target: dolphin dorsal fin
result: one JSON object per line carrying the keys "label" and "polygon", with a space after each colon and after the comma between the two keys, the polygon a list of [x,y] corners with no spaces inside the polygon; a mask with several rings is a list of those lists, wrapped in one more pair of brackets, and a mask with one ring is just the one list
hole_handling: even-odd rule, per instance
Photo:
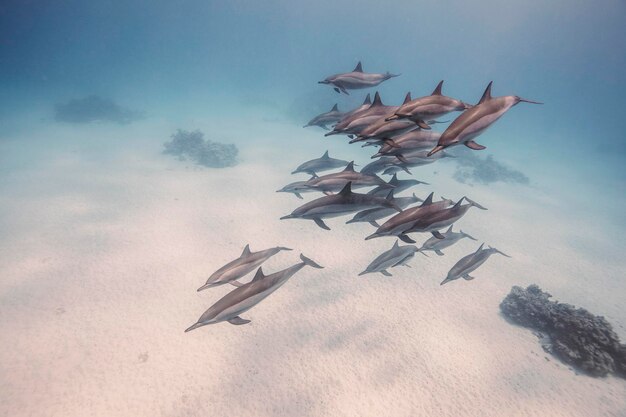
{"label": "dolphin dorsal fin", "polygon": [[462,203],[465,198],[465,196],[464,196],[461,198],[454,204],[453,209],[460,207]]}
{"label": "dolphin dorsal fin", "polygon": [[248,243],[243,250],[241,257],[244,257],[250,255],[251,253],[250,248]]}
{"label": "dolphin dorsal fin", "polygon": [[382,101],[378,92],[376,92],[374,98],[373,102],[371,105],[371,107],[381,106],[383,105]]}
{"label": "dolphin dorsal fin", "polygon": [[394,174],[391,179],[390,179],[388,183],[392,185],[396,185],[398,183],[397,174],[394,173]]}
{"label": "dolphin dorsal fin", "polygon": [[397,239],[394,243],[394,244],[392,248],[392,249],[394,248],[398,248],[399,246],[398,241]]}
{"label": "dolphin dorsal fin", "polygon": [[386,197],[386,200],[390,201],[393,200],[394,196],[394,191],[392,188],[392,191],[391,189]]}
{"label": "dolphin dorsal fin", "polygon": [[452,232],[453,225],[450,225],[450,226],[446,231],[445,233],[448,233]]}
{"label": "dolphin dorsal fin", "polygon": [[346,196],[350,195],[352,194],[351,187],[352,183],[351,181],[347,183],[339,193],[339,195]]}
{"label": "dolphin dorsal fin", "polygon": [[353,71],[354,72],[363,72],[362,65],[360,61],[359,61]]}
{"label": "dolphin dorsal fin", "polygon": [[255,282],[260,280],[264,278],[265,278],[265,276],[262,270],[262,266],[261,268],[260,266],[256,273],[254,277],[251,282]]}
{"label": "dolphin dorsal fin", "polygon": [[483,242],[476,251],[476,253],[477,253],[483,249],[484,243],[485,242]]}
{"label": "dolphin dorsal fin", "polygon": [[490,81],[480,100],[478,104],[481,104],[491,99],[491,90],[493,81]]}
{"label": "dolphin dorsal fin", "polygon": [[444,81],[442,79],[438,84],[435,89],[432,93],[431,95],[442,95],[442,86]]}
{"label": "dolphin dorsal fin", "polygon": [[412,93],[408,92],[405,97],[403,104],[406,104],[410,102],[411,100],[411,94]]}
{"label": "dolphin dorsal fin", "polygon": [[329,159],[329,152],[327,149],[326,151],[322,156],[321,158],[324,159]]}
{"label": "dolphin dorsal fin", "polygon": [[363,103],[363,105],[367,105],[371,104],[371,100],[370,93],[368,93]]}
{"label": "dolphin dorsal fin", "polygon": [[332,107],[331,111],[338,111],[338,105],[337,103]]}
{"label": "dolphin dorsal fin", "polygon": [[433,203],[433,198],[434,192],[431,192],[428,196],[424,201],[421,206],[424,206],[429,205]]}
{"label": "dolphin dorsal fin", "polygon": [[319,176],[314,172],[311,177],[310,180],[319,178]]}
{"label": "dolphin dorsal fin", "polygon": [[354,161],[350,161],[343,171],[350,171],[354,172]]}

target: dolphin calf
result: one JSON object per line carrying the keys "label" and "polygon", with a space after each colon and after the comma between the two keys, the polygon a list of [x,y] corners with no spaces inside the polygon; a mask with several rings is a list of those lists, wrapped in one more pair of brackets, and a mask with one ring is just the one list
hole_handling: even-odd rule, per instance
{"label": "dolphin calf", "polygon": [[320,269],[323,267],[301,254],[300,258],[302,262],[284,270],[265,276],[260,266],[256,274],[251,282],[244,284],[240,287],[233,290],[218,301],[212,306],[199,318],[197,322],[184,331],[187,332],[206,325],[227,321],[232,324],[237,325],[247,324],[251,321],[240,317],[240,315],[256,305],[287,282],[291,277],[305,266],[309,266]]}
{"label": "dolphin calf", "polygon": [[344,117],[345,113],[339,111],[336,103],[330,111],[321,114],[316,116],[304,126],[304,128],[312,126],[316,126],[321,127],[326,130],[330,130],[326,125],[332,125],[336,123]]}
{"label": "dolphin calf", "polygon": [[490,247],[487,249],[483,249],[484,243],[482,243],[475,253],[467,255],[461,259],[452,267],[447,276],[439,285],[443,285],[451,281],[463,278],[466,280],[472,280],[475,278],[468,274],[476,270],[481,265],[493,254],[497,253],[509,258],[511,257],[494,248]]}
{"label": "dolphin calf", "polygon": [[399,180],[396,174],[394,174],[387,184],[392,187],[377,187],[369,191],[367,194],[378,196],[384,195],[385,196],[389,193],[389,188],[393,188],[394,195],[396,195],[403,191],[416,185],[422,184],[429,185],[428,183],[421,181],[413,179],[403,180]]}
{"label": "dolphin calf", "polygon": [[431,129],[427,121],[438,118],[455,111],[462,111],[468,109],[470,106],[460,100],[445,96],[442,93],[443,79],[437,86],[430,96],[421,97],[404,104],[391,116],[386,120],[407,119],[413,121],[420,127],[424,129]]}
{"label": "dolphin calf", "polygon": [[485,131],[511,108],[521,102],[537,104],[544,104],[539,102],[523,99],[517,96],[512,96],[492,97],[491,92],[492,82],[490,82],[478,104],[470,108],[464,112],[452,122],[440,137],[437,145],[429,152],[429,156],[434,154],[448,147],[462,144],[473,150],[481,150],[486,148],[473,140]]}
{"label": "dolphin calf", "polygon": [[[394,214],[397,212],[392,208],[388,208],[384,207],[382,208],[373,208],[358,212],[353,218],[346,222],[346,224],[361,222],[366,222],[378,228],[380,226],[376,221]],[[408,197],[400,197],[394,198],[393,194],[395,190],[392,190],[389,197],[396,205],[402,209],[404,209],[411,204],[423,201],[414,194]]]}
{"label": "dolphin calf", "polygon": [[441,135],[440,132],[429,130],[414,130],[403,134],[383,141],[382,145],[379,149],[378,153],[372,156],[372,159],[383,155],[394,156],[410,150],[419,149],[432,149],[432,147],[436,145]]}
{"label": "dolphin calf", "polygon": [[205,289],[229,283],[236,286],[241,286],[237,279],[241,278],[253,270],[274,255],[283,250],[291,251],[291,249],[283,247],[276,247],[256,252],[251,252],[248,243],[245,247],[240,257],[230,262],[219,269],[210,276],[204,285],[200,287],[197,291],[201,291]]}
{"label": "dolphin calf", "polygon": [[426,240],[423,244],[417,251],[423,252],[428,251],[434,251],[437,255],[441,256],[445,255],[442,250],[454,244],[460,240],[464,238],[468,238],[475,241],[477,240],[470,235],[463,232],[462,230],[458,233],[452,231],[453,226],[451,225],[447,231],[442,234],[444,238],[443,239],[439,239],[433,236]]}
{"label": "dolphin calf", "polygon": [[[408,238],[406,235],[407,231],[411,229],[416,222],[432,213],[435,213],[445,209],[451,205],[452,201],[448,199],[443,199],[437,202],[433,202],[433,197],[434,193],[431,193],[421,205],[406,209],[390,218],[373,233],[365,238],[366,241],[374,238],[386,236],[395,236],[404,241]],[[406,243],[415,243],[414,241]]]}
{"label": "dolphin calf", "polygon": [[370,208],[379,207],[391,207],[400,212],[402,210],[392,201],[384,198],[363,194],[353,193],[351,189],[351,182],[348,182],[342,190],[338,194],[321,197],[307,203],[293,211],[290,215],[283,216],[280,220],[297,218],[313,220],[319,227],[326,230],[331,230],[322,219],[336,217]]}
{"label": "dolphin calf", "polygon": [[392,247],[392,248],[384,252],[373,260],[363,272],[359,273],[359,276],[370,273],[380,272],[382,274],[386,276],[392,276],[386,269],[398,266],[410,266],[406,263],[416,254],[417,250],[416,246],[413,245],[399,246],[397,239]]}
{"label": "dolphin calf", "polygon": [[349,94],[347,90],[352,89],[360,89],[374,87],[391,78],[399,76],[388,72],[384,74],[370,73],[363,72],[362,65],[360,60],[352,72],[337,74],[328,77],[322,81],[319,81],[320,84],[328,84],[333,85],[334,90],[338,93],[342,92],[345,94]]}
{"label": "dolphin calf", "polygon": [[350,162],[343,171],[333,173],[308,180],[304,185],[316,190],[321,191],[327,194],[339,191],[350,181],[353,189],[374,186],[391,188],[393,186],[387,183],[375,174],[365,174],[354,170],[354,163]]}
{"label": "dolphin calf", "polygon": [[[289,184],[278,190],[275,192],[282,192],[291,193],[295,195],[298,199],[303,199],[301,193],[319,191],[306,185],[307,181],[298,181]],[[317,175],[313,175],[311,179],[317,178]]]}
{"label": "dolphin calf", "polygon": [[332,158],[330,157],[328,150],[320,157],[303,163],[294,170],[291,174],[302,173],[306,173],[310,175],[316,175],[317,172],[319,172],[346,166],[350,163],[348,161]]}

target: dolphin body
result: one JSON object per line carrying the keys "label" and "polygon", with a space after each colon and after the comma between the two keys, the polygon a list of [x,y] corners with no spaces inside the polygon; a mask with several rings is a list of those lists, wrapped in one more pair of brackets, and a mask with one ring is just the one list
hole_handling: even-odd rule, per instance
{"label": "dolphin body", "polygon": [[402,170],[410,174],[412,173],[407,169],[409,168],[404,167],[402,162],[394,156],[384,156],[371,162],[361,169],[360,173],[369,174],[375,174],[380,172],[385,171],[390,168],[396,168],[394,172]]}
{"label": "dolphin body", "polygon": [[304,185],[316,190],[322,191],[327,194],[333,192],[338,192],[349,182],[351,182],[353,188],[358,188],[375,186],[392,188],[393,187],[374,174],[364,174],[354,170],[354,163],[350,162],[343,171],[329,174],[308,180]]}
{"label": "dolphin body", "polygon": [[371,159],[385,155],[392,156],[401,154],[410,150],[419,149],[432,149],[432,147],[436,145],[441,135],[440,132],[429,130],[414,130],[389,139],[385,139],[378,152]]}
{"label": "dolphin body", "polygon": [[348,161],[332,158],[330,157],[328,150],[320,157],[303,163],[294,170],[291,174],[302,173],[306,173],[310,175],[316,175],[317,172],[319,172],[346,166],[350,163]]}
{"label": "dolphin body", "polygon": [[[378,228],[380,226],[376,221],[394,214],[396,211],[392,208],[382,207],[384,208],[373,208],[358,212],[352,219],[346,222],[346,224],[361,222],[366,222]],[[388,193],[390,193],[390,199],[402,209],[404,209],[411,204],[423,201],[414,194],[408,197],[403,197],[393,198],[394,189]]]}
{"label": "dolphin body", "polygon": [[333,85],[333,89],[338,93],[342,92],[345,94],[349,94],[347,90],[352,89],[361,89],[374,87],[391,78],[399,76],[388,72],[384,74],[372,73],[367,73],[363,72],[362,65],[360,60],[352,72],[332,75],[323,80],[318,82],[320,84],[328,84]]}
{"label": "dolphin body", "polygon": [[345,113],[338,110],[337,104],[335,104],[330,111],[321,114],[316,116],[305,125],[303,127],[317,126],[321,127],[326,130],[331,130],[326,126],[329,124],[331,125],[336,123],[344,117]]}
{"label": "dolphin body", "polygon": [[[419,232],[431,232],[435,238],[444,239],[444,237],[438,230],[448,227],[465,215],[469,208],[476,207],[482,210],[487,210],[486,208],[473,201],[466,197],[462,197],[453,207],[437,210],[424,215],[409,228],[405,230],[399,238],[408,243],[416,243],[412,239],[408,237],[408,233]],[[464,199],[468,201],[468,204],[462,205]]]}
{"label": "dolphin body", "polygon": [[[396,174],[386,183],[393,188],[394,194],[398,194],[403,191],[416,185],[422,184],[429,185],[428,183],[421,181],[413,179],[403,180],[398,179]],[[389,191],[389,187],[376,187],[368,192],[367,194],[378,196],[387,195]]]}
{"label": "dolphin body", "polygon": [[420,127],[424,129],[430,129],[429,124],[425,121],[433,120],[455,111],[462,111],[468,109],[470,106],[457,99],[445,96],[442,93],[443,79],[437,86],[430,96],[421,97],[404,104],[391,116],[386,120],[407,119],[413,121]]}
{"label": "dolphin body", "polygon": [[[306,185],[307,181],[298,181],[289,184],[278,190],[275,192],[285,192],[294,194],[298,199],[303,199],[301,193],[319,191]],[[318,178],[315,174],[311,179]]]}
{"label": "dolphin body", "polygon": [[248,243],[245,247],[240,257],[230,262],[219,269],[210,276],[204,285],[200,287],[197,291],[201,291],[205,289],[229,283],[236,286],[243,286],[237,280],[252,271],[271,257],[283,250],[291,251],[291,249],[283,247],[276,247],[256,252],[251,252]]}
{"label": "dolphin body", "polygon": [[[445,209],[451,205],[452,201],[448,199],[443,199],[437,202],[433,202],[433,197],[434,193],[431,193],[423,203],[419,206],[406,209],[390,218],[371,235],[366,237],[365,240],[369,240],[377,237],[390,236],[395,236],[404,241],[408,238],[406,234],[419,220],[427,216]],[[415,243],[414,241],[406,243]]]}
{"label": "dolphin body", "polygon": [[470,108],[464,112],[452,122],[440,137],[437,145],[429,152],[429,156],[434,154],[448,147],[462,144],[473,150],[481,150],[486,148],[473,140],[485,131],[511,108],[521,102],[525,102],[535,104],[544,104],[539,102],[523,99],[517,96],[512,96],[492,97],[491,92],[492,82],[490,82],[478,104]]}
{"label": "dolphin body", "polygon": [[363,272],[360,273],[359,276],[366,275],[364,274],[379,272],[386,276],[392,276],[386,269],[402,265],[408,267],[407,262],[414,256],[417,251],[417,247],[413,245],[399,246],[397,239],[392,247],[392,248],[384,252],[374,259]]}
{"label": "dolphin body", "polygon": [[281,217],[281,220],[295,218],[308,219],[313,220],[321,229],[330,230],[323,220],[325,218],[337,217],[370,208],[379,207],[391,207],[398,211],[402,211],[393,201],[384,198],[363,194],[353,193],[351,189],[351,182],[348,182],[342,190],[337,194],[321,197],[315,200],[311,201],[296,209],[289,215]]}
{"label": "dolphin body", "polygon": [[440,159],[445,158],[455,158],[450,154],[444,151],[430,157],[428,150],[418,149],[414,149],[406,152],[395,154],[395,157],[407,168],[416,167],[430,164],[435,162]]}
{"label": "dolphin body", "polygon": [[464,238],[468,238],[472,240],[476,241],[476,239],[469,235],[461,231],[457,233],[452,231],[453,226],[451,225],[447,231],[441,234],[445,237],[443,239],[439,239],[433,236],[424,242],[422,246],[417,250],[421,252],[430,251],[434,251],[437,255],[441,256],[445,255],[442,250],[454,244],[460,240]]}
{"label": "dolphin body", "polygon": [[321,269],[323,267],[301,254],[300,258],[302,262],[284,270],[265,276],[260,266],[256,274],[251,282],[244,284],[240,287],[233,290],[218,301],[212,306],[199,318],[197,322],[184,331],[187,332],[206,325],[227,321],[234,325],[241,325],[251,322],[238,316],[256,305],[287,282],[291,277],[305,266],[309,266]]}
{"label": "dolphin body", "polygon": [[463,278],[466,280],[473,280],[475,277],[468,275],[475,270],[481,265],[493,254],[497,253],[510,258],[511,257],[494,248],[490,247],[487,249],[483,249],[484,243],[477,249],[477,251],[462,258],[452,267],[447,276],[439,285],[443,285],[451,281]]}
{"label": "dolphin body", "polygon": [[[372,104],[367,108],[357,112],[348,117],[343,118],[340,122],[337,123],[331,132],[326,133],[325,136],[340,134],[356,133],[360,129],[364,128],[377,119],[394,111],[399,107],[395,106],[388,106],[383,104],[378,92],[376,92]],[[365,124],[363,120],[368,121]]]}

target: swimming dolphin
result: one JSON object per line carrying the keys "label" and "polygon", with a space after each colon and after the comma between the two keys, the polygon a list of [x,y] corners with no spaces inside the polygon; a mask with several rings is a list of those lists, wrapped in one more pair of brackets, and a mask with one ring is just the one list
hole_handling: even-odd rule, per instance
{"label": "swimming dolphin", "polygon": [[[397,109],[397,106],[390,106],[384,105],[378,92],[376,92],[372,103],[369,107],[343,119],[335,125],[332,131],[325,134],[325,136],[340,134],[356,133],[357,128],[362,129],[379,117],[383,116]],[[368,123],[364,125],[363,120],[367,120]]]}
{"label": "swimming dolphin", "polygon": [[326,126],[329,124],[334,124],[340,120],[344,117],[345,113],[339,111],[336,103],[330,111],[321,114],[315,117],[305,125],[303,127],[305,128],[311,126],[317,126],[321,127],[326,130],[331,130]]}
{"label": "swimming dolphin", "polygon": [[[431,193],[421,205],[406,209],[390,218],[373,233],[365,238],[366,241],[374,238],[386,236],[395,236],[400,238],[401,240],[406,241],[406,231],[411,229],[416,222],[432,213],[440,211],[450,206],[452,201],[448,199],[443,199],[437,202],[433,202],[434,193]],[[416,243],[414,241],[406,243]]]}
{"label": "swimming dolphin", "polygon": [[342,92],[345,94],[349,94],[346,90],[353,89],[361,89],[374,87],[391,78],[399,76],[388,72],[384,74],[368,73],[363,72],[360,60],[352,72],[332,75],[323,80],[318,82],[320,84],[328,84],[333,85],[334,90],[338,93]]}
{"label": "swimming dolphin", "polygon": [[332,158],[329,156],[328,149],[321,157],[303,163],[294,170],[291,174],[302,173],[306,173],[310,175],[316,175],[317,172],[319,172],[346,166],[350,163],[348,161]]}
{"label": "swimming dolphin", "polygon": [[482,243],[475,253],[467,255],[461,259],[452,267],[447,276],[439,285],[443,285],[451,281],[461,278],[469,281],[475,278],[468,274],[475,270],[487,260],[492,254],[497,253],[509,258],[511,257],[498,250],[489,246],[488,249],[483,249],[484,243]]}
{"label": "swimming dolphin", "polygon": [[[320,191],[305,185],[308,181],[298,181],[289,184],[278,190],[275,192],[282,192],[291,193],[300,199],[304,199],[300,193]],[[318,178],[315,174],[311,179]]]}
{"label": "swimming dolphin", "polygon": [[201,291],[205,289],[229,283],[236,286],[242,286],[237,280],[252,271],[268,259],[282,250],[290,251],[291,249],[283,247],[276,247],[256,252],[251,252],[248,243],[245,247],[240,257],[230,262],[219,269],[210,276],[204,285],[200,287],[197,291]]}
{"label": "swimming dolphin", "polygon": [[402,162],[394,156],[386,157],[388,156],[384,156],[374,161],[373,161],[362,168],[360,172],[366,174],[375,174],[382,171],[385,171],[389,168],[398,168],[394,172],[402,170],[410,174],[412,173],[407,169],[409,168],[404,167]]}
{"label": "swimming dolphin", "polygon": [[417,251],[417,247],[413,245],[399,246],[397,239],[392,247],[392,248],[384,252],[374,259],[363,272],[359,273],[359,276],[370,273],[379,272],[386,276],[393,276],[386,270],[389,268],[399,266],[409,266],[407,263],[414,255]]}
{"label": "swimming dolphin", "polygon": [[451,225],[447,231],[441,234],[445,237],[443,239],[439,239],[433,236],[426,240],[423,245],[417,250],[421,252],[430,251],[434,251],[437,255],[441,256],[445,255],[442,250],[454,244],[460,240],[464,238],[468,238],[472,240],[476,241],[476,239],[469,235],[463,232],[462,230],[458,233],[452,231],[453,226]]}
{"label": "swimming dolphin", "polygon": [[232,324],[237,325],[248,324],[250,320],[243,319],[239,315],[249,310],[279,288],[296,273],[305,266],[309,266],[320,269],[323,267],[301,254],[299,258],[303,261],[287,269],[265,276],[260,266],[251,282],[244,284],[240,287],[233,290],[218,301],[205,312],[202,315],[195,324],[186,329],[185,333],[202,326],[227,321]]}
{"label": "swimming dolphin", "polygon": [[[394,195],[396,195],[403,191],[416,185],[422,184],[429,185],[428,183],[421,181],[413,179],[403,180],[399,180],[395,173],[392,178],[388,181],[388,185],[392,186]],[[376,187],[368,192],[367,194],[378,196],[387,195],[389,191],[389,187]]]}
{"label": "swimming dolphin", "polygon": [[[346,222],[346,224],[361,222],[366,222],[376,227],[381,227],[376,221],[395,214],[397,212],[392,208],[388,208],[384,207],[382,208],[373,208],[361,211],[355,214],[353,218]],[[423,201],[414,194],[408,197],[400,197],[394,198],[393,194],[395,190],[390,190],[387,197],[403,210],[411,204]]]}
{"label": "swimming dolphin", "polygon": [[372,102],[371,101],[371,97],[369,93],[368,93],[362,104],[358,107],[345,113],[340,121],[357,113],[370,107]]}
{"label": "swimming dolphin", "polygon": [[401,154],[410,150],[417,149],[431,149],[438,141],[441,135],[440,132],[429,130],[415,130],[384,140],[378,152],[371,159],[385,155],[391,156]]}
{"label": "swimming dolphin", "polygon": [[358,188],[375,186],[391,188],[394,187],[387,183],[375,174],[365,174],[354,170],[354,163],[350,162],[343,171],[333,173],[308,180],[304,185],[316,190],[321,191],[327,194],[334,192],[340,191],[348,182],[352,182],[352,188]]}
{"label": "swimming dolphin", "polygon": [[384,198],[363,194],[353,193],[351,190],[351,182],[348,182],[342,190],[337,194],[322,197],[307,203],[293,211],[290,215],[283,216],[280,220],[296,218],[313,220],[319,227],[326,230],[331,230],[323,221],[324,218],[330,218],[361,211],[368,208],[381,207],[391,207],[398,211],[402,210],[392,201]]}
{"label": "swimming dolphin", "polygon": [[[435,237],[439,239],[444,239],[444,237],[438,230],[448,227],[465,215],[469,208],[476,207],[482,210],[487,210],[486,208],[466,197],[462,197],[455,205],[449,208],[445,208],[431,212],[421,217],[409,228],[405,230],[399,238],[408,243],[416,243],[412,239],[408,237],[408,233],[420,232],[422,233],[429,232]],[[467,200],[468,204],[462,205],[463,200]]]}
{"label": "swimming dolphin", "polygon": [[[386,115],[381,116],[358,132],[352,132],[354,133],[358,133],[358,137],[349,142],[352,143],[369,139],[384,137],[392,137],[404,133],[408,131],[417,129],[416,125],[409,120],[387,121],[386,119],[389,113],[385,114]],[[409,102],[411,99],[410,91],[406,96],[404,102],[405,103]]]}
{"label": "swimming dolphin", "polygon": [[454,156],[444,151],[430,157],[428,150],[418,149],[413,149],[400,153],[394,155],[400,161],[402,165],[408,168],[416,167],[430,164],[440,159],[445,158],[454,158]]}
{"label": "swimming dolphin", "polygon": [[464,112],[452,122],[440,137],[437,145],[429,152],[429,156],[434,154],[448,147],[462,144],[473,150],[481,150],[486,148],[473,140],[485,131],[512,107],[521,102],[537,104],[544,104],[539,102],[523,99],[517,96],[513,96],[491,97],[492,80],[488,85],[483,95],[478,104],[470,108]]}
{"label": "swimming dolphin", "polygon": [[437,86],[430,96],[421,97],[404,104],[391,116],[386,120],[407,119],[413,121],[420,127],[424,129],[431,129],[427,121],[441,117],[454,111],[462,111],[468,109],[470,106],[456,99],[442,95],[442,91],[443,79]]}

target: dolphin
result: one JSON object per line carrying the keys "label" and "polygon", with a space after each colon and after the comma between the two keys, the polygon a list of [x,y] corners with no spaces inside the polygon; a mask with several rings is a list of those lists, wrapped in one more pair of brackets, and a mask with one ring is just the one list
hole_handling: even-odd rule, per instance
{"label": "dolphin", "polygon": [[310,175],[316,175],[317,172],[325,171],[328,170],[346,166],[350,163],[348,161],[332,158],[329,155],[328,149],[321,157],[303,163],[294,170],[291,174],[302,173],[306,173]]}
{"label": "dolphin", "polygon": [[184,331],[187,332],[206,325],[227,321],[234,325],[241,325],[251,322],[238,316],[256,305],[287,282],[291,277],[305,266],[309,266],[320,269],[323,267],[301,254],[299,258],[303,261],[287,269],[265,276],[260,266],[251,282],[244,284],[240,287],[235,289],[223,297],[212,306],[199,318],[197,322]]}
{"label": "dolphin", "polygon": [[399,246],[397,239],[392,247],[392,248],[384,252],[374,259],[363,272],[360,273],[359,276],[370,273],[379,272],[386,276],[393,276],[386,270],[389,268],[403,265],[409,267],[407,263],[414,255],[417,251],[417,247],[413,245]]}
{"label": "dolphin", "polygon": [[394,172],[402,170],[410,174],[412,173],[406,167],[402,166],[403,164],[399,159],[394,156],[388,157],[384,156],[374,161],[373,161],[362,168],[360,172],[366,174],[374,174],[383,171],[385,171],[389,168],[398,168]]}
{"label": "dolphin", "polygon": [[452,231],[453,226],[451,225],[447,231],[441,234],[445,237],[443,239],[439,239],[433,236],[428,239],[417,251],[423,252],[428,251],[434,251],[437,255],[442,256],[445,254],[441,250],[454,244],[460,240],[464,238],[468,238],[475,241],[477,240],[468,234],[464,233],[462,230],[458,233]]}
{"label": "dolphin", "polygon": [[358,188],[374,186],[392,188],[392,186],[387,183],[375,174],[364,174],[354,170],[354,163],[350,162],[343,171],[338,172],[311,179],[304,184],[313,189],[321,191],[327,194],[334,192],[340,191],[348,182],[352,182],[352,188]]}
{"label": "dolphin", "polygon": [[328,84],[333,85],[334,90],[338,93],[342,92],[345,94],[349,94],[346,90],[353,89],[361,89],[374,87],[391,78],[399,76],[388,72],[384,74],[372,73],[367,73],[363,72],[362,65],[360,60],[354,69],[354,70],[348,73],[335,74],[326,78],[322,81],[317,82],[320,84]]}
{"label": "dolphin", "polygon": [[276,247],[256,252],[251,252],[248,243],[245,247],[240,257],[230,262],[219,269],[210,276],[204,285],[200,287],[197,291],[201,291],[205,289],[229,283],[236,286],[242,286],[237,280],[252,271],[271,257],[283,250],[291,251],[291,249],[283,247]]}
{"label": "dolphin", "polygon": [[466,280],[473,280],[475,277],[468,275],[475,270],[481,265],[493,254],[497,253],[509,258],[511,257],[496,249],[489,246],[488,249],[483,249],[484,243],[477,249],[477,251],[462,258],[452,267],[447,276],[439,285],[443,285],[451,281],[463,278]]}
{"label": "dolphin", "polygon": [[428,150],[418,149],[414,149],[406,152],[395,154],[395,156],[404,166],[408,168],[421,166],[430,164],[440,159],[445,158],[454,158],[454,156],[444,151],[433,156],[429,156]]}
{"label": "dolphin", "polygon": [[[376,227],[381,227],[376,221],[394,214],[396,211],[392,208],[384,208],[373,208],[358,212],[352,219],[346,222],[346,224],[361,222],[367,222]],[[411,204],[423,201],[414,194],[409,197],[402,197],[394,198],[393,195],[395,190],[390,190],[388,197],[403,210]]]}
{"label": "dolphin", "polygon": [[391,116],[386,120],[407,119],[413,121],[420,127],[424,129],[431,129],[427,121],[438,118],[455,111],[462,111],[472,107],[467,104],[457,99],[445,96],[442,93],[443,79],[437,86],[430,96],[421,97],[404,104]]}
{"label": "dolphin", "polygon": [[429,152],[429,156],[434,154],[448,147],[462,144],[473,150],[481,150],[486,148],[473,140],[485,131],[511,108],[521,102],[525,102],[535,104],[544,104],[539,102],[524,99],[517,96],[513,96],[491,97],[492,80],[484,92],[478,104],[465,111],[450,124],[440,137],[437,145]]}
{"label": "dolphin", "polygon": [[335,125],[332,131],[325,134],[327,136],[338,134],[351,133],[355,128],[355,122],[361,129],[367,126],[357,121],[357,119],[370,118],[367,123],[371,123],[374,119],[374,115],[380,117],[394,111],[399,107],[395,106],[390,106],[384,105],[377,91],[374,96],[374,99],[370,106],[363,110],[357,112],[348,117],[343,118],[342,120]]}
{"label": "dolphin", "polygon": [[[358,132],[352,132],[354,133],[358,133],[358,137],[349,142],[352,143],[369,139],[385,137],[391,137],[419,128],[412,122],[407,120],[387,121],[386,118],[390,115],[388,113],[380,117]],[[410,102],[411,98],[410,91],[405,98],[404,103]]]}
{"label": "dolphin", "polygon": [[[407,241],[406,231],[411,229],[416,222],[432,213],[434,213],[445,209],[451,205],[452,201],[448,199],[443,199],[437,202],[433,202],[434,193],[431,193],[421,205],[406,209],[390,218],[373,233],[365,238],[366,241],[377,237],[390,236],[398,236],[402,241]],[[406,243],[416,243],[414,241]]]}
{"label": "dolphin", "polygon": [[384,139],[384,141],[378,152],[371,159],[385,155],[391,156],[401,154],[409,150],[418,149],[431,149],[438,141],[441,135],[440,132],[429,130],[414,130],[392,138]]}
{"label": "dolphin", "polygon": [[[300,199],[303,199],[301,193],[319,191],[306,185],[307,181],[298,181],[289,184],[278,190],[275,192],[283,192],[292,193]],[[310,179],[318,178],[318,175],[313,175]]]}
{"label": "dolphin", "polygon": [[[437,210],[420,217],[412,226],[404,231],[400,239],[408,243],[415,243],[412,239],[408,237],[408,233],[419,232],[430,232],[435,237],[439,239],[444,239],[444,237],[438,230],[448,227],[465,215],[469,208],[476,207],[482,210],[487,210],[486,208],[473,201],[466,197],[462,197],[453,207]],[[468,204],[462,205],[463,200],[467,200]]]}
{"label": "dolphin", "polygon": [[321,127],[326,130],[331,130],[326,126],[329,124],[334,124],[340,120],[344,117],[345,113],[338,110],[337,104],[335,104],[330,111],[318,115],[311,120],[305,125],[303,127],[305,128],[311,126],[317,126]]}
{"label": "dolphin", "polygon": [[384,198],[363,194],[353,193],[351,189],[351,182],[348,182],[342,190],[338,194],[322,197],[307,203],[293,211],[290,215],[282,216],[281,220],[294,218],[309,219],[313,220],[319,227],[326,230],[331,230],[324,222],[322,219],[336,217],[370,208],[379,207],[391,207],[398,211],[403,211],[392,201]]}
{"label": "dolphin", "polygon": [[[416,185],[422,184],[429,185],[428,183],[421,181],[413,179],[403,180],[399,180],[395,173],[392,178],[387,182],[393,188],[394,194],[398,194],[403,191]],[[367,194],[378,196],[387,195],[389,191],[389,187],[376,187],[368,192]]]}

